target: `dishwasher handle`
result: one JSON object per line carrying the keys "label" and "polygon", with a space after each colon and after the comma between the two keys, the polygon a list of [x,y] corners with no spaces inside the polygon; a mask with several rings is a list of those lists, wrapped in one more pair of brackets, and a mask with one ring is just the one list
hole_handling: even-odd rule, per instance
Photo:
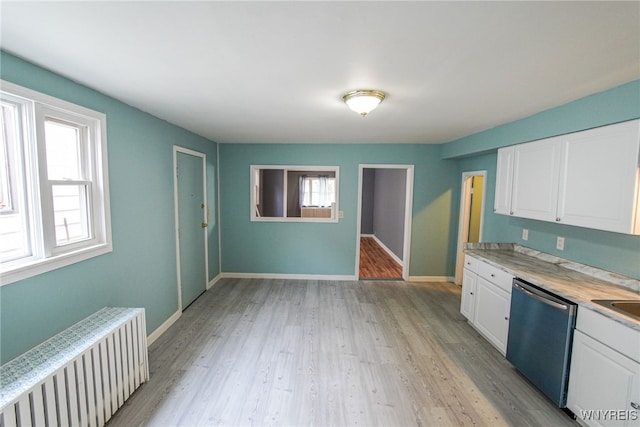
{"label": "dishwasher handle", "polygon": [[539,294],[532,289],[520,282],[514,281],[513,283],[513,287],[524,292],[530,297],[559,310],[570,312],[572,307],[566,303],[557,302],[544,295]]}

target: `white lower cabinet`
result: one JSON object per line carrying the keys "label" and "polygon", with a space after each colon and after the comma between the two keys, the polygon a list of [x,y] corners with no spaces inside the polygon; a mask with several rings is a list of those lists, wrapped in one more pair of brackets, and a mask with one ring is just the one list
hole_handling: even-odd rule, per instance
{"label": "white lower cabinet", "polygon": [[461,297],[461,305],[460,310],[461,314],[471,321],[474,319],[476,286],[477,275],[466,268],[463,273]]}
{"label": "white lower cabinet", "polygon": [[506,354],[508,327],[509,323],[508,320],[510,308],[510,294],[482,277],[478,277],[476,282],[475,305],[473,324],[501,353]]}
{"label": "white lower cabinet", "polygon": [[463,277],[462,281],[461,302],[460,310],[462,315],[466,317],[469,321],[473,321],[475,304],[475,299],[476,283],[479,260],[471,256],[465,255]]}
{"label": "white lower cabinet", "polygon": [[[590,426],[640,426],[640,363],[600,341],[588,335],[593,329],[594,335],[608,343],[609,337],[613,340],[620,339],[623,347],[631,346],[630,350],[636,353],[628,356],[640,358],[640,347],[637,347],[637,338],[640,334],[630,328],[626,331],[610,329],[610,324],[603,322],[604,327],[596,324],[594,329],[587,328],[583,331],[576,329],[574,334],[567,405],[581,423]],[[578,327],[580,327],[580,308],[578,318]],[[627,328],[620,324],[616,328]],[[611,322],[610,318],[605,320]]]}
{"label": "white lower cabinet", "polygon": [[478,331],[503,354],[506,354],[506,349],[508,332],[511,292],[511,283],[513,276],[489,264],[467,255],[465,259],[465,267],[463,275],[461,297],[461,312]]}

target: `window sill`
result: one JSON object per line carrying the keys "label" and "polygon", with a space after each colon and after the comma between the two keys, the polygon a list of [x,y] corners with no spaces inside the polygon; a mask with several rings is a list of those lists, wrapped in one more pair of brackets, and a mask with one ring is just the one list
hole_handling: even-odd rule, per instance
{"label": "window sill", "polygon": [[0,267],[0,287],[38,275],[82,261],[101,255],[112,252],[112,244],[107,242],[48,258],[43,259],[31,260],[26,262],[14,263],[12,265]]}
{"label": "window sill", "polygon": [[340,218],[332,218],[310,217],[252,217],[250,222],[279,222],[302,223],[338,223]]}

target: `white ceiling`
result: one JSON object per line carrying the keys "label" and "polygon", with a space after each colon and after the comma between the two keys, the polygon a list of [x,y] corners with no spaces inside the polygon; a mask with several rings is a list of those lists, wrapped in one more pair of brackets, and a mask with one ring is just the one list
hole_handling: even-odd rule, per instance
{"label": "white ceiling", "polygon": [[[1,48],[217,142],[354,143],[442,143],[489,128],[640,78],[640,2],[397,2],[298,2],[152,2],[16,2],[1,0]],[[380,89],[388,94],[384,102],[365,119],[345,107],[340,97],[347,91],[362,88]]]}

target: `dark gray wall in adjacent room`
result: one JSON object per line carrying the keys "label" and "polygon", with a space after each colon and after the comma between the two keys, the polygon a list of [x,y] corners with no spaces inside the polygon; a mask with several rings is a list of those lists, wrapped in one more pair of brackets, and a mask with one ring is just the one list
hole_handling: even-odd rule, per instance
{"label": "dark gray wall in adjacent room", "polygon": [[361,234],[374,234],[373,217],[374,185],[375,181],[375,169],[369,168],[363,168],[362,185],[361,216]]}
{"label": "dark gray wall in adjacent room", "polygon": [[263,169],[261,172],[261,198],[262,216],[267,217],[284,217],[283,207],[284,175],[284,170],[275,170]]}
{"label": "dark gray wall in adjacent room", "polygon": [[375,236],[395,254],[398,258],[403,259],[406,183],[406,169],[375,169],[373,212],[373,228]]}

